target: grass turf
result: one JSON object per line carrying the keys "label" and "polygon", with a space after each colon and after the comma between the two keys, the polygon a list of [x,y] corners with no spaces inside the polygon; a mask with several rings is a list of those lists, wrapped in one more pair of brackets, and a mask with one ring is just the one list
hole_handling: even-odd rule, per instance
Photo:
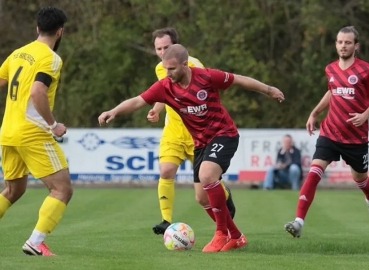
{"label": "grass turf", "polygon": [[237,209],[235,221],[248,238],[249,243],[246,248],[230,252],[207,254],[201,252],[202,247],[211,239],[214,231],[214,225],[204,211],[194,202],[194,193],[192,189],[177,189],[174,214],[175,221],[187,222],[194,230],[196,238],[195,246],[189,251],[167,251],[162,242],[162,237],[153,234],[151,227],[160,220],[156,191],[151,189],[76,189],[73,197],[61,222],[47,240],[51,250],[59,255],[55,257],[31,257],[23,255],[21,247],[31,232],[37,219],[38,209],[47,193],[45,189],[29,189],[22,199],[11,208],[0,222],[1,234],[0,269],[8,270],[49,269],[59,270],[124,269],[154,270],[185,269],[271,269],[275,270],[284,269],[314,270],[321,269],[365,269],[369,258],[368,234],[369,214],[362,194],[358,191],[318,191],[304,228],[302,238],[294,239],[283,230],[284,223],[294,218],[297,193],[292,191],[272,191],[232,190]]}

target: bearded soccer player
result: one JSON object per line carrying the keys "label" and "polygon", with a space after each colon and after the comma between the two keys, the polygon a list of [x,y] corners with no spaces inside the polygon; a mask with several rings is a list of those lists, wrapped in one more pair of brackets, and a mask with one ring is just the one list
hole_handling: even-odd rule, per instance
{"label": "bearded soccer player", "polygon": [[[170,106],[166,105],[166,122],[160,142],[159,154],[160,174],[160,178],[158,182],[158,194],[159,202],[162,218],[162,222],[154,226],[153,230],[155,234],[163,234],[172,221],[174,198],[174,181],[176,173],[181,163],[186,159],[190,160],[193,164],[194,154],[194,143],[192,137],[183,123],[181,118]],[[152,32],[153,40],[157,56],[161,59],[166,49],[171,45],[179,43],[179,36],[177,32],[174,28],[163,28]],[[196,200],[205,210],[211,218],[215,221],[215,216],[209,204],[206,193],[196,178],[194,182],[195,196]],[[150,110],[147,117],[150,122],[157,122],[159,119],[159,114],[164,107],[164,103],[156,103],[152,110]],[[227,206],[232,218],[234,218],[235,212],[235,208],[230,191],[228,187],[224,186],[227,200]],[[162,61],[156,65],[155,70],[158,80],[164,79],[167,74]],[[196,58],[189,56],[188,61],[188,66],[193,67],[197,67],[204,68],[203,64]]]}
{"label": "bearded soccer player", "polygon": [[317,186],[326,168],[331,162],[340,160],[340,156],[351,168],[352,178],[364,194],[367,205],[369,206],[369,186],[367,173],[368,169],[368,129],[369,107],[369,63],[355,57],[355,52],[359,49],[358,34],[354,27],[349,26],[341,29],[338,33],[336,39],[336,47],[339,59],[327,65],[325,69],[325,72],[328,83],[328,90],[318,104],[311,113],[306,125],[307,130],[310,135],[314,134],[316,118],[318,114],[328,107],[328,112],[326,117],[322,122],[320,126],[320,134],[316,143],[316,148],[309,173],[300,191],[296,212],[296,217],[294,221],[285,224],[285,230],[290,233],[293,237],[300,237],[305,218],[309,208],[314,198]]}
{"label": "bearded soccer player", "polygon": [[30,237],[23,246],[23,252],[28,255],[50,256],[54,255],[43,241],[59,222],[72,195],[72,190],[66,158],[57,142],[53,139],[53,135],[60,137],[66,133],[66,127],[56,121],[52,113],[57,85],[59,81],[62,61],[56,51],[60,43],[67,18],[62,10],[51,7],[45,7],[38,12],[37,20],[38,39],[16,50],[5,60],[0,69],[0,86],[8,85],[8,91],[5,112],[1,128],[0,143],[2,150],[2,167],[5,183],[5,188],[0,195],[0,219],[4,215],[8,208],[20,198],[26,190],[29,171],[36,178],[41,179],[50,192],[44,201],[39,211],[39,219]]}
{"label": "bearded soccer player", "polygon": [[[188,52],[182,45],[174,44],[167,49],[163,56],[163,65],[167,72],[167,78],[159,81],[154,84],[142,94],[131,99],[124,101],[113,109],[102,113],[98,119],[100,125],[111,122],[118,114],[130,113],[148,104],[159,102],[167,104],[179,114],[195,142],[194,159],[194,178],[200,182],[207,195],[211,209],[214,213],[216,224],[216,231],[212,240],[203,248],[203,252],[211,252],[226,251],[247,245],[247,239],[239,230],[231,217],[226,204],[226,198],[224,190],[219,180],[222,174],[226,172],[238,147],[239,135],[236,126],[228,113],[220,101],[219,90],[227,88],[232,85],[238,85],[246,89],[251,89],[268,95],[281,101],[284,99],[283,93],[276,88],[269,86],[249,77],[229,73],[218,70],[188,67]],[[230,237],[227,236],[230,231]]]}

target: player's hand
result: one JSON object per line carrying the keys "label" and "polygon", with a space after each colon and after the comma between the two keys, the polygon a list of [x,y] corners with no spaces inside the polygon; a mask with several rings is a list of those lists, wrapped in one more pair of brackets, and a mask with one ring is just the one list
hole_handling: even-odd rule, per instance
{"label": "player's hand", "polygon": [[351,122],[355,127],[357,127],[361,126],[364,122],[368,121],[368,117],[364,114],[356,113],[350,113],[348,114],[352,117],[348,119],[347,122]]}
{"label": "player's hand", "polygon": [[306,129],[311,137],[311,135],[314,135],[314,131],[317,129],[315,125],[316,121],[316,117],[312,115],[310,115],[306,124]]}
{"label": "player's hand", "polygon": [[101,114],[98,118],[98,121],[100,125],[101,126],[110,122],[115,118],[116,114],[117,113],[113,110],[109,110],[111,111],[106,111]]}
{"label": "player's hand", "polygon": [[278,89],[279,88],[273,87],[269,87],[269,89],[268,93],[269,97],[276,99],[280,102],[284,101],[284,96],[283,92]]}
{"label": "player's hand", "polygon": [[159,114],[152,109],[148,112],[147,119],[148,121],[154,123],[158,122],[159,120]]}
{"label": "player's hand", "polygon": [[55,135],[57,137],[61,137],[66,134],[67,129],[64,124],[60,123],[57,123],[57,124],[54,129],[51,130],[54,136]]}

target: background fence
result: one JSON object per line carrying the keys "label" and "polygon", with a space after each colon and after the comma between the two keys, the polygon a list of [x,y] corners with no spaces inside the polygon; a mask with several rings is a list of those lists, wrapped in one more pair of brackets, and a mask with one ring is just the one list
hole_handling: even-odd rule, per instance
{"label": "background fence", "polygon": [[[68,159],[72,180],[76,183],[142,183],[154,183],[159,178],[158,149],[162,129],[132,129],[97,128],[93,129],[69,129],[61,145]],[[302,165],[305,172],[309,169],[312,156],[314,152],[317,135],[310,137],[304,129],[240,129],[240,144],[229,169],[224,176],[225,180],[237,183],[251,184],[262,181],[267,168],[274,164],[282,136],[289,133],[293,138],[296,146],[301,150],[302,158]],[[351,184],[350,170],[343,160],[330,164],[321,183],[330,185],[341,184]],[[185,161],[180,168],[176,179],[178,183],[192,183],[192,166],[189,161]]]}

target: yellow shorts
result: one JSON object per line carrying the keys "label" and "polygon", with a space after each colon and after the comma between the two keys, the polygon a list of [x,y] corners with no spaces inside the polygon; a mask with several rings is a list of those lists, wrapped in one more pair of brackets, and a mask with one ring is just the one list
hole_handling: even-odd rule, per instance
{"label": "yellow shorts", "polygon": [[193,163],[194,155],[194,146],[193,142],[181,142],[169,141],[166,139],[162,139],[161,141],[160,139],[159,154],[159,163],[166,162],[174,163],[175,164],[179,166],[182,162],[186,159],[190,160],[192,164]]}
{"label": "yellow shorts", "polygon": [[35,143],[34,145],[26,146],[11,146],[3,145],[1,146],[2,152],[2,168],[4,176],[4,180],[13,180],[29,174],[29,172],[37,179],[47,176],[68,167],[66,158],[60,146],[57,142],[53,141],[54,142]]}

